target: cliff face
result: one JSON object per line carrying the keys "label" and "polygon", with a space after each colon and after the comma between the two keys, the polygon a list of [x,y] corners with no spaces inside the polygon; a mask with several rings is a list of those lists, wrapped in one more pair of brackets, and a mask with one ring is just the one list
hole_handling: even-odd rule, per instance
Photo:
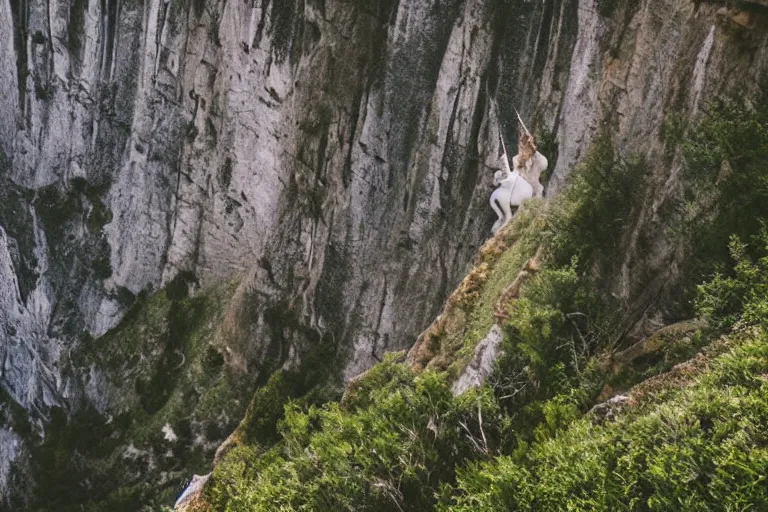
{"label": "cliff face", "polygon": [[[117,324],[134,297],[185,270],[206,283],[245,274],[267,302],[295,301],[308,325],[335,333],[359,347],[356,365],[363,366],[390,344],[400,346],[421,328],[484,234],[484,194],[474,192],[486,175],[478,161],[481,114],[476,114],[478,97],[488,85],[477,76],[488,65],[487,49],[480,44],[465,65],[479,65],[462,89],[445,90],[431,103],[436,83],[453,81],[461,62],[455,54],[441,81],[440,58],[449,45],[460,52],[464,33],[450,34],[461,7],[436,10],[422,6],[360,6],[348,3],[241,4],[85,3],[4,3],[2,13],[3,68],[2,139],[7,210],[4,214],[4,311],[19,317],[3,319],[10,328],[3,385],[26,408],[61,404],[69,381],[56,370],[62,350],[83,330],[98,337]],[[447,172],[435,135],[452,142],[452,166],[471,168],[469,175]],[[408,284],[413,275],[430,278],[414,292]]]}
{"label": "cliff face", "polygon": [[[751,97],[765,90],[768,62],[764,9],[751,1],[738,10],[684,0],[643,1],[551,0],[535,2],[500,0],[300,0],[239,2],[100,0],[0,0],[0,306],[0,379],[6,428],[0,431],[0,450],[10,464],[25,451],[25,441],[11,426],[19,405],[34,425],[26,438],[42,437],[53,409],[76,410],[87,404],[104,413],[110,409],[110,372],[96,364],[82,365],[71,355],[117,326],[136,299],[179,277],[202,288],[234,279],[241,283],[230,315],[238,319],[237,342],[218,346],[227,361],[250,378],[282,365],[298,365],[314,343],[330,344],[338,375],[353,377],[389,351],[408,347],[439,310],[493,223],[487,200],[501,129],[508,144],[515,140],[514,107],[531,120],[551,164],[548,195],[554,195],[600,129],[608,130],[622,152],[655,155],[668,151],[659,133],[670,116],[689,121],[714,95],[736,93]],[[673,276],[679,249],[667,243],[657,214],[669,198],[681,194],[679,155],[654,169],[646,200],[640,209],[615,291],[641,316]],[[0,465],[0,491],[7,488],[8,465]],[[115,347],[96,345],[105,354]]]}

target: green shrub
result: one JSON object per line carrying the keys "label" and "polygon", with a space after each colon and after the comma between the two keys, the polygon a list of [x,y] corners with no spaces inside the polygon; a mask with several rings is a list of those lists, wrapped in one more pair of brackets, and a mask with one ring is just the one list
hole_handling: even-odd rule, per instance
{"label": "green shrub", "polygon": [[716,360],[710,373],[695,386],[675,393],[666,401],[624,416],[615,423],[595,425],[587,420],[577,420],[555,437],[533,444],[523,458],[504,457],[467,466],[459,472],[458,483],[454,488],[444,488],[440,510],[463,511],[495,511],[502,510],[543,511],[685,510],[696,511],[734,510],[762,510],[768,507],[768,492],[764,476],[768,467],[768,432],[764,427],[768,411],[768,383],[758,376],[768,369],[768,341],[763,335]]}
{"label": "green shrub", "polygon": [[587,273],[593,277],[593,287],[603,289],[607,286],[600,283],[600,279],[615,275],[623,255],[622,243],[634,223],[641,202],[645,196],[645,182],[648,165],[641,157],[623,158],[616,154],[611,139],[606,135],[601,135],[597,139],[582,162],[573,172],[564,191],[554,205],[547,234],[550,257],[555,266],[566,266],[575,258],[578,262],[577,270],[581,274]]}
{"label": "green shrub", "polygon": [[267,384],[258,390],[252,400],[241,428],[247,442],[263,445],[270,445],[279,440],[277,425],[283,417],[283,410],[290,400],[297,397],[298,380],[292,372],[278,371],[271,375]]}
{"label": "green shrub", "polygon": [[[429,370],[417,376],[394,355],[351,384],[343,402],[319,405],[324,399],[306,397],[321,379],[313,377],[296,387],[293,374],[279,373],[256,396],[245,424],[245,444],[229,452],[215,470],[206,494],[208,510],[246,511],[301,510],[421,511],[426,510],[722,510],[723,503],[740,510],[752,504],[757,511],[768,506],[763,476],[768,468],[767,396],[768,340],[759,331],[705,368],[702,378],[681,389],[669,385],[639,406],[618,414],[616,421],[593,422],[586,414],[610,377],[600,358],[614,349],[623,332],[624,311],[607,292],[645,194],[646,161],[617,156],[609,137],[600,137],[557,202],[538,220],[537,231],[546,221],[546,229],[537,240],[546,250],[539,269],[509,304],[503,355],[488,386],[454,398],[447,375]],[[699,287],[696,307],[714,325],[726,328],[738,322],[764,326],[767,318],[768,234],[756,238],[757,219],[730,244],[736,267]],[[724,155],[752,174],[761,170],[762,123],[753,114],[735,113],[734,125],[710,116],[687,137],[683,126],[668,126],[668,143],[684,140],[690,169],[708,184]],[[662,339],[667,346],[661,361],[646,361],[631,369],[644,378],[669,369],[674,360],[690,357],[706,340]],[[495,312],[500,296],[525,260],[521,255],[503,274],[494,269],[470,314]],[[731,229],[731,204],[726,202],[709,234]],[[465,328],[458,339],[474,347],[475,329]],[[729,183],[706,193],[727,195],[737,191]],[[734,129],[750,148],[734,145],[730,138]],[[306,371],[333,358],[322,352]],[[524,255],[529,258],[538,246],[531,242]],[[701,277],[692,266],[687,269],[692,280]],[[498,258],[502,263],[519,245]]]}
{"label": "green shrub", "polygon": [[764,231],[761,235],[754,238],[753,251],[761,255],[755,262],[748,254],[747,247],[737,236],[732,237],[730,245],[731,254],[736,263],[732,275],[715,274],[710,281],[698,286],[695,304],[698,312],[716,328],[729,328],[741,318],[747,323],[768,325],[768,254],[768,232]]}
{"label": "green shrub", "polygon": [[591,278],[577,274],[578,263],[575,257],[569,266],[555,269],[544,269],[528,282],[519,299],[513,304],[507,324],[508,336],[505,340],[503,353],[492,380],[496,393],[510,418],[512,429],[517,433],[507,444],[511,447],[523,447],[538,435],[547,432],[554,433],[559,417],[572,419],[596,394],[592,361],[595,356],[609,350],[616,337],[619,315],[605,307],[604,303],[593,291]]}
{"label": "green shrub", "polygon": [[[762,510],[768,508],[768,491],[764,476],[768,467],[768,430],[764,429],[768,412],[768,335],[764,327],[768,322],[768,257],[750,260],[744,244],[734,237],[730,246],[736,263],[733,277],[716,276],[712,281],[699,287],[698,310],[722,328],[739,321],[761,327],[732,337],[733,348],[706,365],[704,374],[689,387],[677,388],[673,385],[651,397],[648,404],[622,414],[616,422],[594,424],[588,419],[578,419],[578,395],[561,395],[539,406],[542,418],[532,440],[510,456],[468,465],[459,471],[457,485],[442,487],[439,510],[467,511],[471,510],[588,511],[638,510],[663,511],[675,509],[695,511],[733,510]],[[756,238],[760,253],[768,255],[768,234]]]}
{"label": "green shrub", "polygon": [[411,385],[415,376],[407,366],[397,363],[402,354],[389,354],[385,355],[384,360],[376,365],[354,382],[349,384],[342,405],[347,409],[351,411],[361,410],[372,405],[374,393],[382,393],[385,389],[389,392],[394,392],[401,387]]}
{"label": "green shrub", "polygon": [[[259,452],[252,447],[244,447],[230,453],[214,472],[212,485],[207,493],[211,510],[251,511],[294,510],[428,510],[433,507],[437,490],[442,482],[453,481],[456,463],[488,456],[497,444],[501,427],[499,410],[489,392],[470,393],[456,400],[444,376],[429,371],[396,386],[370,390],[370,405],[364,405],[362,399],[357,399],[354,410],[346,410],[335,403],[303,410],[295,404],[287,405],[280,427],[281,442],[268,451]],[[393,368],[389,369],[402,376],[407,367]]]}
{"label": "green shrub", "polygon": [[[580,284],[580,280],[576,272],[575,263],[566,268],[552,270],[546,269],[531,280],[520,298],[513,305],[508,325],[511,334],[505,347],[505,352],[508,356],[502,362],[502,366],[506,363],[526,366],[534,377],[547,386],[554,381],[548,373],[560,363],[577,369],[578,361],[573,357],[577,334],[568,319],[568,315],[579,310],[584,297],[580,296],[584,291]],[[513,368],[509,367],[505,371],[512,372]],[[516,358],[522,360],[513,362]]]}
{"label": "green shrub", "polygon": [[733,234],[746,241],[759,233],[768,217],[768,104],[764,101],[753,108],[732,100],[721,100],[710,107],[697,127],[684,139],[683,148],[686,163],[685,176],[687,208],[686,228],[691,247],[687,263],[687,271],[693,281],[698,282],[702,276],[721,270],[728,261],[728,243]]}
{"label": "green shrub", "polygon": [[630,168],[623,162],[619,160],[609,137],[603,135],[598,138],[581,164],[574,170],[558,203],[560,209],[553,217],[552,233],[552,246],[559,263],[565,265],[574,255],[583,262],[600,249],[612,245],[617,229],[621,231],[629,213],[634,185],[639,177],[629,172]]}

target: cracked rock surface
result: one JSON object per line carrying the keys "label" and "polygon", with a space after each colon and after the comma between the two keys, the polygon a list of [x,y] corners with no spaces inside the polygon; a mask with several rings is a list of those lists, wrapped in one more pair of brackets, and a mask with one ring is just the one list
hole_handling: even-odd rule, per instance
{"label": "cracked rock surface", "polygon": [[[0,0],[0,387],[8,407],[23,407],[36,429],[25,439],[13,432],[9,413],[0,431],[0,493],[7,494],[9,469],[28,444],[41,437],[55,407],[70,412],[88,404],[103,412],[109,410],[105,369],[72,363],[83,339],[98,339],[119,324],[139,295],[152,294],[179,275],[192,276],[202,287],[238,278],[250,325],[228,359],[255,373],[269,346],[280,344],[274,366],[297,364],[313,342],[332,340],[339,373],[347,380],[374,364],[386,351],[406,349],[440,310],[444,299],[462,277],[494,220],[487,201],[502,134],[509,145],[516,139],[515,107],[547,143],[551,175],[547,195],[555,195],[602,126],[612,130],[621,151],[651,154],[665,149],[658,136],[671,105],[692,120],[711,97],[727,89],[753,96],[766,88],[768,48],[763,11],[724,16],[715,5],[678,0],[622,2],[607,12],[597,0],[375,0],[194,1],[178,0]],[[614,293],[639,307],[668,280],[678,249],[666,246],[656,213],[680,188],[680,162],[671,169],[657,169],[634,234],[624,245],[650,247],[648,255],[628,249],[623,278]],[[271,312],[290,312],[293,322],[276,335]],[[638,265],[654,271],[650,286],[638,287]]]}

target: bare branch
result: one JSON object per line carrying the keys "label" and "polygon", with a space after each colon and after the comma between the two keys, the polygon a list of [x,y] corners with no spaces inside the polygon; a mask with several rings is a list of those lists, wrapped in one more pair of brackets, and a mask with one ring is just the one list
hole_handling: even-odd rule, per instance
{"label": "bare branch", "polygon": [[525,389],[528,383],[524,383],[523,386],[517,389],[512,393],[498,398],[500,399],[498,400],[503,400],[505,399],[512,398],[521,392]]}
{"label": "bare branch", "polygon": [[474,446],[476,450],[482,453],[487,453],[486,451],[482,449],[482,448],[477,441],[475,437],[471,432],[471,431],[464,422],[459,422],[462,427],[464,428],[467,433],[467,438],[471,441]]}
{"label": "bare branch", "polygon": [[480,430],[482,436],[483,442],[483,444],[485,448],[485,453],[488,454],[489,452],[487,440],[484,432],[483,425],[481,405],[481,404],[478,400],[478,418]]}

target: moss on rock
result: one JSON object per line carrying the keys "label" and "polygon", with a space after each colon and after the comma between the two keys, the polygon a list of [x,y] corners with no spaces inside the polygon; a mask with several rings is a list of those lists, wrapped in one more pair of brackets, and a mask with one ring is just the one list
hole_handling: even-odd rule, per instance
{"label": "moss on rock", "polygon": [[141,294],[121,324],[101,338],[84,337],[80,348],[71,355],[76,366],[102,368],[110,396],[108,409],[102,412],[86,407],[71,413],[54,410],[52,433],[35,451],[33,462],[39,476],[35,507],[40,510],[140,510],[174,500],[190,470],[205,473],[215,449],[233,428],[248,404],[241,397],[253,384],[248,378],[224,364],[217,341],[217,333],[236,286],[234,282],[204,289],[195,294],[189,293],[190,276],[182,275],[156,294]]}

